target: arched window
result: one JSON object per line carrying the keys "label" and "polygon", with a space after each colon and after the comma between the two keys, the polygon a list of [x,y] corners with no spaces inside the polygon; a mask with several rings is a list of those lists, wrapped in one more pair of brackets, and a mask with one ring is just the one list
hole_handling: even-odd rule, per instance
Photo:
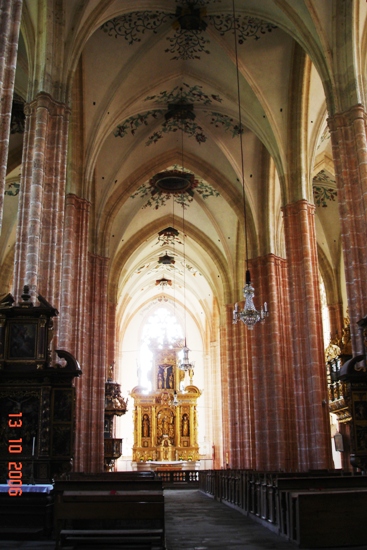
{"label": "arched window", "polygon": [[321,309],[323,329],[324,349],[328,346],[330,342],[330,322],[329,309],[327,303],[326,295],[326,291],[324,281],[320,273],[319,274],[319,285],[320,291]]}
{"label": "arched window", "polygon": [[183,339],[183,332],[182,328],[174,314],[167,307],[158,307],[153,314],[149,316],[142,330],[139,353],[139,385],[145,388],[148,393],[152,390],[151,375],[153,356],[151,347],[157,347],[162,349],[164,347],[172,347],[173,344]]}

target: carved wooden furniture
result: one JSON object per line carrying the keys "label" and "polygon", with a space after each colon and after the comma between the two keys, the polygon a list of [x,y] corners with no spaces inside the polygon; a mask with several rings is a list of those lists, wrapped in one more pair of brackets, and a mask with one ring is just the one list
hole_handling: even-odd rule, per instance
{"label": "carved wooden furniture", "polygon": [[239,510],[279,535],[296,543],[301,547],[318,548],[364,546],[367,539],[367,524],[365,520],[365,510],[367,503],[367,476],[336,471],[292,472],[264,472],[249,470],[201,470],[199,474],[201,491],[210,495],[215,499]]}
{"label": "carved wooden furniture", "polygon": [[16,304],[10,294],[0,302],[0,410],[3,435],[0,442],[0,465],[1,479],[8,480],[9,486],[15,488],[22,485],[13,477],[17,474],[9,470],[9,464],[21,464],[19,482],[24,483],[44,483],[51,482],[55,475],[70,470],[74,443],[74,425],[75,397],[73,381],[81,372],[79,365],[71,354],[63,350],[52,351],[53,318],[59,313],[42,296],[38,296],[38,306],[31,301],[28,287],[24,287],[22,301]]}
{"label": "carved wooden furniture", "polygon": [[74,544],[83,544],[85,548],[90,544],[107,549],[110,545],[117,544],[119,548],[151,548],[164,550],[165,546],[164,501],[162,482],[156,479],[134,473],[112,473],[104,474],[73,476],[68,481],[60,480],[55,482],[55,519],[56,547],[60,548]]}
{"label": "carved wooden furniture", "polygon": [[121,394],[121,386],[117,382],[113,381],[113,364],[109,368],[108,378],[105,384],[105,414],[104,437],[104,467],[105,471],[112,471],[116,460],[122,455],[122,438],[114,438],[115,432],[114,419],[125,414],[127,410],[127,400],[124,399]]}

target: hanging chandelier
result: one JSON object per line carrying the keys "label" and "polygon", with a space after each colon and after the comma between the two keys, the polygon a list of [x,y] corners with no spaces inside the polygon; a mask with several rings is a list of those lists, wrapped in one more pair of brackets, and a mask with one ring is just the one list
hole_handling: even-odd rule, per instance
{"label": "hanging chandelier", "polygon": [[189,353],[190,349],[187,347],[186,338],[185,336],[185,343],[182,349],[182,358],[179,363],[179,369],[185,372],[191,371],[194,370],[195,364],[195,363],[189,360]]}
{"label": "hanging chandelier", "polygon": [[259,313],[256,309],[253,301],[254,293],[254,288],[251,283],[250,275],[250,271],[248,269],[246,272],[246,283],[243,289],[243,293],[245,300],[244,309],[241,311],[238,310],[238,303],[236,303],[233,312],[233,324],[236,324],[239,319],[247,326],[249,330],[252,330],[255,324],[258,322],[264,323],[266,317],[269,315],[267,307],[267,303],[265,302]]}
{"label": "hanging chandelier", "polygon": [[181,242],[179,238],[179,233],[175,228],[171,227],[168,227],[158,232],[158,240],[156,244],[160,244],[162,246],[173,246],[177,241],[180,245],[182,243]]}
{"label": "hanging chandelier", "polygon": [[[237,83],[237,90],[239,114],[239,129],[240,145],[241,167],[243,208],[244,222],[245,242],[246,260],[246,282],[243,290],[243,294],[245,301],[243,310],[238,311],[238,303],[236,303],[233,312],[233,324],[237,324],[239,319],[247,326],[249,330],[253,330],[254,325],[260,321],[263,323],[269,314],[266,301],[259,312],[255,307],[253,300],[255,292],[251,282],[251,278],[248,263],[248,241],[247,222],[245,189],[244,168],[243,139],[243,130],[241,112],[241,102],[239,78],[239,70],[236,25],[234,26],[235,48],[236,69]],[[233,9],[233,20],[236,21],[234,0],[232,1]]]}
{"label": "hanging chandelier", "polygon": [[164,255],[160,256],[158,260],[158,264],[165,265],[174,265],[175,263],[175,261],[173,257],[171,256],[166,252]]}

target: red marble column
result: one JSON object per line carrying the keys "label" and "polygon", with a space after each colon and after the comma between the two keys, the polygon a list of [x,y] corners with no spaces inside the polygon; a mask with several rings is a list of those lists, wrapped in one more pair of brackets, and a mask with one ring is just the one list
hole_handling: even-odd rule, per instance
{"label": "red marble column", "polygon": [[26,106],[26,124],[24,138],[22,172],[19,203],[18,234],[15,255],[14,296],[17,300],[25,284],[29,285],[33,296],[41,294],[56,308],[60,309],[62,257],[65,197],[67,139],[69,111],[65,105],[55,101],[46,93],[40,93],[34,101]]}
{"label": "red marble column", "polygon": [[242,337],[241,330],[232,324],[232,318],[233,306],[228,306],[226,311],[227,315],[227,359],[225,363],[227,367],[228,391],[229,406],[227,423],[229,432],[230,468],[241,468],[241,453],[243,446],[245,427],[248,420],[243,404],[244,398],[244,393],[248,390],[244,385],[243,379],[246,371],[243,355]]}
{"label": "red marble column", "polygon": [[112,302],[108,301],[107,308],[107,366],[113,364],[116,360],[116,349],[118,340],[118,336],[116,333],[116,316],[117,304]]}
{"label": "red marble column", "polygon": [[[233,467],[263,470],[295,470],[298,465],[295,434],[296,425],[295,420],[296,411],[293,395],[292,362],[292,350],[290,334],[290,314],[287,278],[287,262],[271,254],[250,262],[250,268],[255,294],[254,303],[258,311],[265,300],[270,310],[270,316],[262,323],[257,323],[251,331],[241,321],[228,332],[230,339],[226,346],[233,353],[228,355],[227,363],[231,365],[231,374],[229,378],[231,443],[236,452],[233,458]],[[242,310],[244,303],[240,302],[239,306]]]}
{"label": "red marble column", "polygon": [[3,213],[3,205],[5,189],[5,181],[6,175],[11,121],[12,101],[13,97],[19,34],[23,0],[0,0],[0,89],[1,93],[0,112],[0,118],[1,122],[0,127],[0,233],[1,233]]}
{"label": "red marble column", "polygon": [[353,355],[363,353],[363,344],[356,322],[367,314],[367,129],[367,115],[362,105],[356,105],[345,113],[337,114],[328,120],[331,137],[333,156],[338,193],[338,199],[341,228],[341,236],[343,252],[352,344]]}
{"label": "red marble column", "polygon": [[[332,339],[336,337],[341,338],[342,334],[342,330],[344,325],[343,322],[343,303],[332,304],[328,305],[330,324],[330,334]],[[327,345],[329,342],[324,343]]]}
{"label": "red marble column", "polygon": [[84,363],[83,359],[85,355],[87,342],[84,327],[87,314],[86,308],[88,303],[87,275],[88,271],[88,236],[90,203],[84,199],[79,198],[73,194],[68,194],[65,200],[65,219],[63,253],[62,294],[59,327],[59,348],[68,350],[77,358],[80,363]]}
{"label": "red marble column", "polygon": [[85,297],[86,303],[84,324],[84,329],[86,333],[86,352],[82,366],[83,375],[76,381],[77,396],[76,401],[77,406],[76,413],[77,417],[76,430],[76,447],[74,471],[95,472],[103,471],[104,439],[104,400],[106,373],[106,361],[107,353],[106,349],[107,335],[107,286],[109,259],[89,254],[88,271],[88,283],[89,291]]}
{"label": "red marble column", "polygon": [[[226,337],[226,342],[221,344],[221,349],[226,352],[221,357],[222,379],[222,393],[224,423],[223,421],[224,444],[225,458],[231,468],[252,468],[254,463],[254,435],[253,396],[251,384],[251,366],[248,360],[251,344],[245,327],[240,321],[238,325],[233,325],[233,304],[226,306],[226,327],[222,334]],[[243,303],[239,303],[237,307],[242,308]]]}
{"label": "red marble column", "polygon": [[298,469],[302,470],[326,468],[332,468],[332,459],[330,445],[330,427],[327,403],[328,399],[326,380],[322,329],[321,306],[319,288],[317,254],[315,231],[314,206],[303,200],[283,207],[285,237],[288,268],[290,304],[290,314],[292,341],[287,343],[292,352],[293,387],[296,413],[296,425],[298,462]]}
{"label": "red marble column", "polygon": [[[223,456],[222,458],[224,467],[229,466],[230,462],[231,439],[230,428],[231,424],[230,411],[231,404],[229,392],[230,392],[229,384],[230,368],[231,370],[232,361],[228,353],[229,352],[228,348],[230,337],[228,337],[229,326],[229,316],[227,311],[227,321],[226,326],[222,326],[220,329],[220,357],[221,375],[222,419],[223,443]],[[216,460],[219,460],[218,456],[216,456]]]}
{"label": "red marble column", "polygon": [[259,311],[266,300],[270,314],[263,323],[259,322],[251,332],[252,346],[251,358],[255,424],[256,468],[264,470],[281,470],[290,471],[298,468],[295,433],[296,427],[295,417],[297,413],[294,397],[292,373],[292,355],[287,263],[282,259],[271,254],[250,261],[252,283],[255,289],[255,306]]}

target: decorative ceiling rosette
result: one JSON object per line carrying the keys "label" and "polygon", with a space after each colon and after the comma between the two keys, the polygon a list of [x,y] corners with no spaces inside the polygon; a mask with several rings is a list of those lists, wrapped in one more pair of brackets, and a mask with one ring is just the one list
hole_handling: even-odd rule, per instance
{"label": "decorative ceiling rosette", "polygon": [[178,230],[170,226],[158,232],[158,238],[157,242],[152,246],[154,246],[158,244],[161,246],[170,246],[178,244],[183,244],[181,240],[180,239]]}
{"label": "decorative ceiling rosette", "polygon": [[[162,120],[161,127],[152,133],[145,144],[148,146],[163,138],[164,133],[182,131],[190,137],[194,137],[199,144],[206,141],[207,137],[204,133],[203,129],[196,121],[196,114],[194,110],[194,104],[200,107],[200,111],[209,118],[209,123],[213,125],[217,128],[221,127],[228,131],[232,131],[232,138],[240,134],[240,126],[234,119],[224,114],[213,111],[205,108],[211,106],[214,101],[221,104],[222,100],[219,95],[204,93],[202,86],[197,85],[191,86],[185,82],[180,86],[176,86],[169,92],[165,90],[156,95],[148,96],[144,101],[152,101],[159,105],[156,109],[152,109],[127,118],[122,124],[118,125],[114,133],[115,137],[125,137],[129,132],[134,136],[137,130],[141,126],[147,126],[151,120]],[[160,106],[165,103],[165,108]]]}
{"label": "decorative ceiling rosette", "polygon": [[211,186],[190,172],[181,168],[174,168],[156,174],[146,183],[140,186],[136,192],[130,197],[133,198],[139,197],[143,198],[148,197],[147,201],[142,208],[152,207],[153,205],[156,210],[160,207],[165,205],[171,198],[185,210],[193,200],[195,193],[201,196],[204,200],[210,197],[218,197],[219,193]]}
{"label": "decorative ceiling rosette", "polygon": [[109,35],[115,37],[122,36],[131,45],[141,41],[141,36],[148,32],[157,33],[160,28],[170,24],[173,32],[166,38],[170,45],[164,51],[173,55],[172,60],[185,60],[200,59],[200,53],[210,54],[208,47],[211,41],[204,34],[209,26],[223,36],[228,32],[236,32],[238,43],[243,44],[249,37],[257,40],[263,35],[277,28],[276,26],[266,21],[250,16],[238,15],[234,18],[232,13],[208,14],[206,6],[220,2],[220,0],[176,0],[177,7],[174,13],[157,10],[136,11],[121,15],[106,22],[100,28]]}

